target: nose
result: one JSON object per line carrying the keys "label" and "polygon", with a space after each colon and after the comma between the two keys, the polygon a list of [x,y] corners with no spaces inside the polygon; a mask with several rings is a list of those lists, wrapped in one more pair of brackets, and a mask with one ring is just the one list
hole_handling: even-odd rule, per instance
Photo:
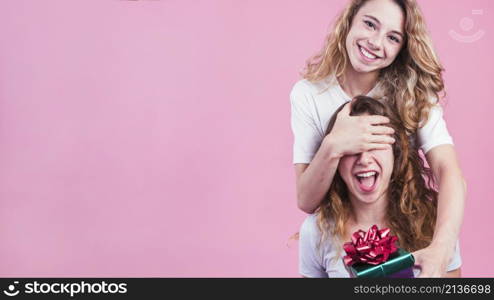
{"label": "nose", "polygon": [[368,38],[368,46],[370,50],[376,51],[381,50],[382,44],[383,35],[378,32],[377,32]]}
{"label": "nose", "polygon": [[367,166],[371,164],[372,162],[372,157],[370,153],[366,151],[359,154],[357,163],[360,165],[365,166]]}

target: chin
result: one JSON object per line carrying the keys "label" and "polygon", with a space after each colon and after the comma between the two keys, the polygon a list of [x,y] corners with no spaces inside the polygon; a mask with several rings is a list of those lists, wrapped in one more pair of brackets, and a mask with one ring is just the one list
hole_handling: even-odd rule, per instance
{"label": "chin", "polygon": [[371,204],[376,202],[379,198],[379,196],[376,192],[376,195],[360,195],[357,197],[356,197],[359,201],[367,204]]}
{"label": "chin", "polygon": [[354,70],[359,73],[367,73],[379,70],[381,68],[375,67],[369,67],[368,65],[364,65],[359,62],[357,64],[351,63]]}

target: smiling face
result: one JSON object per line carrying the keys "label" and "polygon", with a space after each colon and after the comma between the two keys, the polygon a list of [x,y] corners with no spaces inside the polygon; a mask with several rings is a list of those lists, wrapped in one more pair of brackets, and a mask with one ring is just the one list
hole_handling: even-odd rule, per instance
{"label": "smiling face", "polygon": [[351,199],[368,203],[374,203],[385,194],[388,188],[393,169],[394,157],[392,148],[384,150],[374,150],[352,155],[348,155],[341,158],[338,167],[338,172],[346,185]]}
{"label": "smiling face", "polygon": [[352,25],[346,39],[346,49],[351,64],[356,72],[368,72],[377,71],[390,65],[394,60],[400,51],[404,41],[404,25],[405,17],[400,6],[391,0],[370,0],[362,6],[352,20]]}

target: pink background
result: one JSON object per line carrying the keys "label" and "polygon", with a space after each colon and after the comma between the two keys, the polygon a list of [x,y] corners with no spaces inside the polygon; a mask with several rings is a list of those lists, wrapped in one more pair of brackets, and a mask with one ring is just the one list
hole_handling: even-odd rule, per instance
{"label": "pink background", "polygon": [[[220,1],[26,0],[2,1],[0,8],[0,276],[59,276],[298,277],[297,242],[288,242],[289,236],[297,231],[305,216],[296,206],[290,122],[289,93],[306,59],[320,48],[330,23],[346,1]],[[468,199],[461,236],[462,269],[465,276],[494,276],[492,228],[494,211],[491,169],[494,165],[492,132],[493,90],[494,3],[489,0],[420,1],[439,56],[446,69],[445,77],[448,96],[445,114],[468,184]],[[467,35],[482,29],[486,34],[475,43],[461,43],[447,35],[450,30],[461,32],[459,24],[462,17],[469,17],[476,22]],[[472,15],[471,9],[483,9],[483,15]]]}

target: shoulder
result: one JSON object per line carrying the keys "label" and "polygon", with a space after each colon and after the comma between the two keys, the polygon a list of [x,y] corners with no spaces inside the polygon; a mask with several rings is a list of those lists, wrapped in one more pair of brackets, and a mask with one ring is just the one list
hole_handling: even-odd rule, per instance
{"label": "shoulder", "polygon": [[314,213],[307,216],[302,224],[302,226],[301,230],[308,231],[312,231],[315,229],[317,229],[317,213]]}
{"label": "shoulder", "polygon": [[301,226],[300,231],[300,237],[307,243],[314,245],[320,241],[321,239],[321,232],[318,226],[318,213],[314,213],[307,216]]}
{"label": "shoulder", "polygon": [[323,80],[315,82],[310,81],[306,79],[302,79],[298,81],[294,84],[290,93],[291,97],[294,97],[302,95],[316,95],[321,93],[328,89],[331,85],[330,78],[326,79],[328,80]]}
{"label": "shoulder", "polygon": [[[329,277],[342,277],[348,277],[348,274],[345,270],[341,256],[339,241],[336,241],[330,232],[324,232],[328,234],[323,240],[321,237],[321,233],[318,227],[318,213],[314,213],[306,217],[300,229],[299,252],[300,261],[303,269],[308,266],[317,266],[324,272],[309,272],[314,275],[307,276],[309,277]],[[334,226],[334,221],[330,218],[329,221],[330,227]],[[319,273],[317,276],[313,273]]]}
{"label": "shoulder", "polygon": [[429,110],[428,120],[435,120],[442,119],[444,111],[443,112],[443,107],[440,100],[434,95],[428,97],[428,101],[430,109]]}
{"label": "shoulder", "polygon": [[302,95],[309,93],[313,93],[314,92],[314,88],[312,83],[309,80],[305,79],[301,79],[294,84],[291,90],[290,95],[292,97]]}
{"label": "shoulder", "polygon": [[[300,233],[301,235],[305,235],[312,238],[320,238],[321,234],[320,230],[318,226],[318,217],[319,213],[316,212],[307,216],[302,224],[300,229]],[[333,224],[333,219],[328,220],[331,227]]]}
{"label": "shoulder", "polygon": [[429,108],[430,108],[426,117],[426,119],[422,120],[422,125],[430,127],[436,127],[437,123],[445,122],[444,117],[444,110],[442,105],[438,98],[434,96],[429,98]]}
{"label": "shoulder", "polygon": [[441,101],[445,99],[439,99],[438,96],[439,95],[433,94],[429,94],[427,97],[428,102],[434,106],[435,105],[436,105],[440,106],[440,102],[441,103],[443,102]]}
{"label": "shoulder", "polygon": [[317,214],[314,213],[307,216],[301,226],[300,233],[300,234],[313,237],[318,235],[320,234],[319,230],[317,226]]}

